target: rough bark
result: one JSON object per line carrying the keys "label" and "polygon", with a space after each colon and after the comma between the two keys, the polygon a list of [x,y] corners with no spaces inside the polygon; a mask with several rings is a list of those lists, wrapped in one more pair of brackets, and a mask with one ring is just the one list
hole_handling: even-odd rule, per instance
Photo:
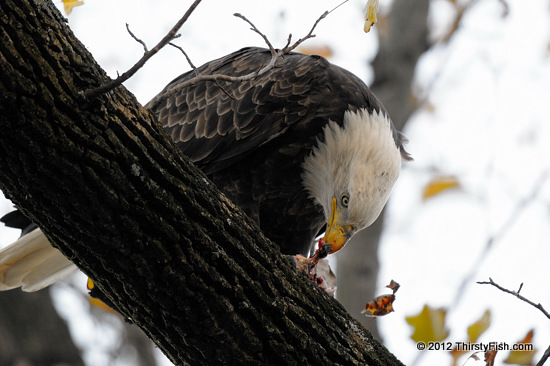
{"label": "rough bark", "polygon": [[[385,106],[395,125],[399,130],[403,130],[407,121],[416,108],[415,100],[412,94],[412,84],[418,59],[426,51],[428,34],[427,17],[430,0],[404,1],[394,1],[388,20],[376,25],[380,40],[380,49],[373,63],[375,79],[370,88],[375,93]],[[351,314],[355,315],[361,323],[366,324],[369,319],[359,315],[365,303],[379,294],[375,294],[379,264],[378,259],[378,248],[384,224],[384,211],[373,225],[354,236],[348,245],[337,256],[338,271],[337,276],[337,297]],[[378,339],[376,322],[368,326],[370,330]],[[383,280],[389,283],[391,277]],[[399,282],[399,278],[394,279]]]}
{"label": "rough bark", "polygon": [[400,363],[366,331],[334,300],[294,270],[293,266],[267,241],[258,228],[218,192],[214,186],[180,154],[151,115],[122,86],[93,100],[84,100],[82,92],[108,80],[106,75],[70,31],[51,2],[27,0],[3,0],[0,4],[0,185],[5,194],[42,228],[51,241],[93,279],[121,314],[144,330],[175,364],[206,365],[210,364],[363,365],[395,365]]}

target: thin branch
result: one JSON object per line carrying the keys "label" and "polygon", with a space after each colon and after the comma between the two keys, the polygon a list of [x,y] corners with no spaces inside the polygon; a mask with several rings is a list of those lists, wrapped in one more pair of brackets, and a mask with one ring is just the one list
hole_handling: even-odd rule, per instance
{"label": "thin branch", "polygon": [[350,0],[345,0],[343,1],[339,4],[329,11],[327,12],[330,13],[331,13],[349,1]]}
{"label": "thin branch", "polygon": [[251,26],[251,29],[262,37],[270,50],[272,55],[276,55],[276,51],[265,34],[264,34],[249,20],[246,17],[239,13],[232,14],[236,17],[240,18],[246,22]]}
{"label": "thin branch", "polygon": [[292,36],[292,34],[289,34],[287,40],[287,42],[284,48],[290,47],[289,46],[291,42]]}
{"label": "thin branch", "polygon": [[521,289],[523,286],[523,282],[520,286],[520,287],[517,292],[515,291],[509,290],[501,286],[496,283],[490,278],[489,277],[489,281],[479,281],[476,283],[481,284],[488,284],[493,286],[504,292],[508,293],[527,303],[540,310],[546,317],[550,319],[550,313],[547,312],[540,303],[536,304],[530,300],[521,295],[520,294]]}
{"label": "thin branch", "polygon": [[[496,283],[489,276],[489,281],[478,281],[477,284],[486,284],[491,285],[506,293],[508,293],[527,303],[541,311],[546,317],[550,319],[550,313],[544,309],[540,303],[536,304],[530,300],[519,294],[523,286],[523,283],[521,283],[517,291],[513,291],[505,288]],[[550,358],[550,345],[546,350],[541,358],[537,363],[536,366],[543,366],[546,361]]]}
{"label": "thin branch", "polygon": [[203,0],[195,0],[182,17],[156,46],[149,51],[145,51],[141,59],[127,71],[115,79],[97,88],[85,91],[84,96],[89,99],[94,98],[111,90],[120,85],[132,76],[153,56],[171,41],[175,38],[178,31],[187,20],[200,3]]}
{"label": "thin branch", "polygon": [[286,53],[293,51],[295,49],[302,43],[307,39],[315,37],[313,33],[320,21],[325,18],[331,13],[350,0],[345,0],[332,9],[328,11],[325,11],[316,21],[313,25],[308,34],[303,38],[301,38],[297,41],[291,46],[289,48],[289,45],[291,41],[291,34],[289,34],[287,44],[283,49],[283,54]]}
{"label": "thin branch", "polygon": [[[292,46],[288,47],[288,45],[283,48],[282,53],[284,54],[292,51],[295,49],[302,43],[307,39],[315,37],[314,33],[313,32],[321,20],[325,18],[330,12],[334,10],[334,9],[330,11],[325,11],[315,22],[307,35],[303,38],[301,38],[292,45]],[[290,34],[288,40],[290,44]]]}
{"label": "thin branch", "polygon": [[126,25],[127,31],[134,40],[142,45],[144,49],[144,52],[147,53],[148,51],[148,49],[144,41],[143,41],[136,36],[134,34],[130,29],[129,25],[127,22]]}
{"label": "thin branch", "polygon": [[544,353],[542,357],[538,362],[536,365],[537,366],[543,366],[546,361],[550,358],[550,346],[549,346]]}
{"label": "thin branch", "polygon": [[120,75],[115,79],[97,88],[88,90],[84,92],[84,96],[89,99],[94,98],[115,88],[131,77],[153,56],[168,44],[180,49],[195,72],[196,77],[167,91],[161,95],[156,97],[147,104],[149,108],[191,84],[201,81],[212,80],[216,82],[220,80],[231,82],[239,82],[249,80],[263,74],[273,68],[277,60],[285,54],[291,52],[307,39],[315,37],[313,33],[320,21],[343,4],[349,0],[346,0],[331,10],[323,13],[315,22],[307,35],[300,39],[290,46],[291,38],[290,34],[287,43],[283,49],[279,51],[275,49],[265,34],[262,33],[253,23],[240,13],[235,13],[234,16],[241,18],[251,26],[251,29],[262,37],[269,48],[272,55],[271,61],[260,70],[240,77],[234,77],[226,75],[217,74],[213,75],[200,75],[188,56],[182,48],[171,43],[172,40],[178,37],[177,32],[190,16],[202,0],[195,0],[183,16],[166,35],[152,50],[148,50],[146,44],[132,33],[127,23],[126,26],[128,31],[132,38],[142,45],[144,49],[144,53],[141,59],[127,71]]}
{"label": "thin branch", "polygon": [[[163,93],[156,96],[144,106],[148,109],[150,109],[167,99],[176,93],[195,83],[203,81],[215,81],[220,87],[219,81],[236,82],[241,82],[250,80],[264,74],[273,68],[279,58],[292,51],[307,39],[314,37],[313,33],[319,22],[335,9],[324,12],[316,21],[307,35],[300,39],[290,46],[291,35],[289,35],[287,45],[281,50],[276,50],[272,45],[267,36],[260,31],[253,23],[244,16],[236,12],[234,16],[242,19],[250,25],[252,30],[258,34],[263,38],[270,50],[272,56],[270,62],[265,65],[260,69],[245,75],[239,76],[233,76],[221,74],[216,74],[204,75],[200,74],[195,70],[196,76],[167,90]],[[193,67],[192,63],[189,64]]]}
{"label": "thin branch", "polygon": [[183,48],[171,42],[170,41],[169,45],[180,50],[195,73],[197,77],[199,74],[199,72],[195,65],[193,63],[188,55]]}

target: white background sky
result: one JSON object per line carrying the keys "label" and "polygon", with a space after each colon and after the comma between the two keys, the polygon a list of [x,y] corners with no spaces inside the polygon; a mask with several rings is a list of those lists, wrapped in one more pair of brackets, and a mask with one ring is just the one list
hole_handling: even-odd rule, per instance
{"label": "white background sky", "polygon": [[[451,332],[448,341],[466,341],[466,328],[489,308],[492,312],[492,325],[479,342],[499,341],[511,344],[523,338],[530,329],[535,329],[534,343],[538,350],[537,361],[550,343],[550,321],[534,308],[489,286],[476,285],[475,281],[492,279],[515,291],[523,281],[522,294],[550,310],[550,214],[550,2],[546,0],[508,0],[509,14],[503,18],[501,1],[479,0],[465,15],[458,30],[448,43],[433,47],[419,62],[414,93],[423,105],[409,122],[406,131],[415,161],[405,167],[389,205],[387,226],[381,246],[380,293],[386,293],[383,287],[392,278],[401,284],[393,313],[377,320],[388,348],[406,364],[433,365],[450,364],[450,357],[443,351],[424,352],[421,357],[410,337],[412,331],[404,318],[419,313],[424,304],[448,309],[447,327]],[[262,30],[276,47],[283,47],[290,32],[295,39],[306,34],[321,13],[338,5],[338,1],[302,1],[204,0],[190,20],[182,29],[177,44],[183,47],[197,66],[245,46],[263,46],[263,42],[243,21],[232,16],[236,11],[244,14]],[[124,23],[151,48],[181,16],[192,1],[158,0],[86,0],[84,6],[75,8],[68,18],[74,32],[112,77],[130,67],[142,55],[142,47],[128,36]],[[378,51],[376,33],[363,34],[362,8],[366,0],[348,2],[322,21],[314,34],[318,36],[305,45],[328,45],[335,51],[331,61],[350,70],[369,83],[373,76],[368,63]],[[183,57],[175,48],[166,48],[125,85],[144,104],[174,78],[190,68]],[[422,200],[422,192],[429,179],[439,175],[454,175],[459,179],[460,187],[426,200]],[[454,9],[447,0],[433,0],[429,21],[436,34],[445,31]],[[6,244],[17,237],[18,233],[0,228],[0,242]],[[0,213],[10,211],[10,202],[1,201]],[[471,277],[461,294],[457,290],[469,273]],[[87,355],[89,364],[99,365],[102,359]],[[496,235],[497,239],[489,250],[484,252],[487,242]],[[496,357],[498,366],[507,355],[505,351]],[[381,0],[382,12],[389,3]],[[529,198],[536,186],[536,196]],[[482,364],[469,361],[467,365]]]}

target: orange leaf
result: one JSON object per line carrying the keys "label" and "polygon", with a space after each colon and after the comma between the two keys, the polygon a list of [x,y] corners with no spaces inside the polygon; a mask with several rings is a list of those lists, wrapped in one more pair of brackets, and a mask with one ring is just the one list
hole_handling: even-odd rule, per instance
{"label": "orange leaf", "polygon": [[392,290],[394,294],[396,293],[400,286],[399,283],[398,283],[393,280],[391,280],[390,284],[389,284],[385,287],[388,288]]}
{"label": "orange leaf", "polygon": [[423,198],[426,199],[435,196],[448,189],[458,187],[459,183],[457,178],[453,176],[441,176],[433,179],[428,183],[424,189]]}
{"label": "orange leaf", "polygon": [[495,349],[493,350],[489,350],[485,352],[485,355],[484,360],[486,363],[486,365],[484,366],[494,366],[495,359],[497,352],[497,350]]}
{"label": "orange leaf", "polygon": [[532,345],[532,339],[534,334],[534,330],[530,330],[527,334],[524,339],[516,343],[517,350],[512,350],[504,362],[505,363],[521,365],[531,365],[536,351]]}
{"label": "orange leaf", "polygon": [[392,295],[383,295],[376,298],[372,301],[367,303],[365,309],[361,313],[366,315],[368,317],[372,317],[383,316],[388,314],[393,311],[393,302],[395,299],[395,295],[391,294]]}
{"label": "orange leaf", "polygon": [[69,15],[74,7],[79,6],[84,4],[84,1],[82,0],[62,0],[64,5],[64,9],[67,15]]}
{"label": "orange leaf", "polygon": [[[450,352],[453,359],[453,363],[452,364],[453,366],[457,365],[457,362],[459,358],[463,355],[469,351],[464,348],[464,347],[459,350],[457,345],[455,345],[455,346]],[[470,358],[478,359],[476,358],[478,357],[474,355],[470,356]]]}
{"label": "orange leaf", "polygon": [[329,58],[333,55],[333,51],[329,46],[325,45],[322,45],[318,46],[306,46],[300,47],[298,51],[301,53],[308,55],[316,55],[321,56],[325,58]]}
{"label": "orange leaf", "polygon": [[410,337],[416,342],[438,342],[444,340],[449,335],[449,331],[445,327],[445,321],[446,311],[443,309],[433,309],[426,305],[425,305],[421,313],[415,316],[407,317],[406,320],[410,325],[414,327],[414,332]]}
{"label": "orange leaf", "polygon": [[395,294],[400,286],[398,283],[392,280],[386,287],[392,289],[393,294],[382,295],[376,298],[372,301],[367,303],[364,310],[360,313],[366,314],[367,317],[372,317],[383,316],[388,314],[394,311],[393,306],[393,302],[395,299]]}

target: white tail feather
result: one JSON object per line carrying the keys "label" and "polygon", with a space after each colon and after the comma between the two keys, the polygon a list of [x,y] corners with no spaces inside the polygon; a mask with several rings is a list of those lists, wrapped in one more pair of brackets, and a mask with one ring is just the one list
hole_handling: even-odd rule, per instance
{"label": "white tail feather", "polygon": [[0,250],[0,291],[21,287],[23,291],[30,292],[37,291],[52,284],[76,270],[78,268],[51,245],[40,229],[36,229],[31,232],[10,245]]}

